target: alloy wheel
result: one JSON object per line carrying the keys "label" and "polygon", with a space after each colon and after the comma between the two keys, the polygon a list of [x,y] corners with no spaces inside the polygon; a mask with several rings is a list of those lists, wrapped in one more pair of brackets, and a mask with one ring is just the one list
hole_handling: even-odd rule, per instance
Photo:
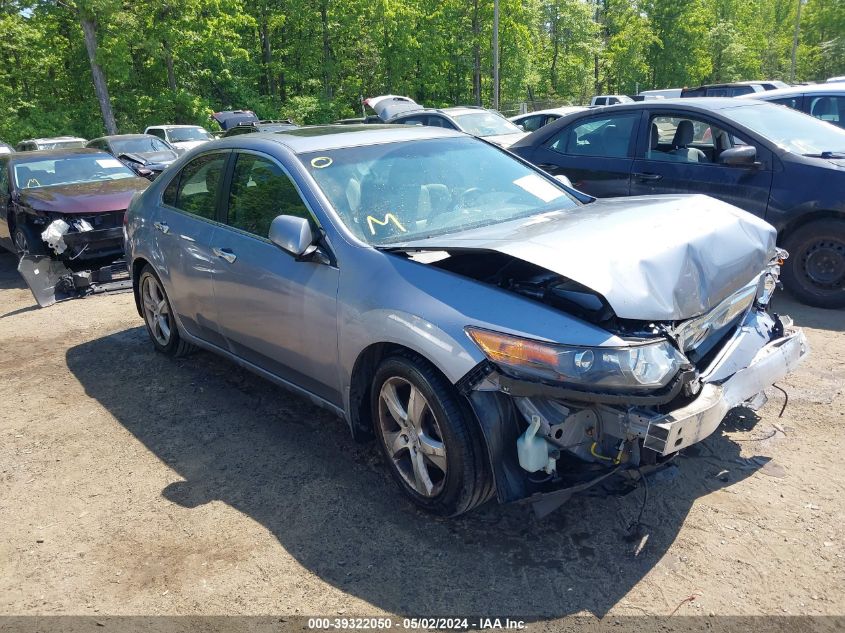
{"label": "alloy wheel", "polygon": [[422,496],[430,498],[438,495],[442,490],[446,480],[447,466],[446,451],[440,427],[430,405],[421,391],[405,378],[394,376],[386,380],[380,389],[378,419],[382,438],[388,454],[405,483]]}
{"label": "alloy wheel", "polygon": [[13,239],[14,245],[16,249],[19,254],[25,254],[29,252],[29,247],[26,236],[23,231],[18,227],[14,232]]}
{"label": "alloy wheel", "polygon": [[153,337],[162,347],[166,347],[170,342],[172,327],[172,316],[163,290],[158,280],[153,275],[146,275],[143,280],[141,294],[145,320]]}

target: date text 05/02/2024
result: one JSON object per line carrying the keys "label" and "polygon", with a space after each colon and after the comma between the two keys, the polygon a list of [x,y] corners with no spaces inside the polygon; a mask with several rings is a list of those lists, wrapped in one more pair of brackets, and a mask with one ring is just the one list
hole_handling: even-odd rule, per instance
{"label": "date text 05/02/2024", "polygon": [[490,630],[520,630],[525,628],[525,621],[518,619],[491,617],[468,618],[464,617],[432,617],[404,618],[400,621],[389,617],[355,617],[335,618],[317,617],[308,619],[307,628],[313,630],[387,630],[395,628],[409,630],[444,630],[463,631],[471,629]]}

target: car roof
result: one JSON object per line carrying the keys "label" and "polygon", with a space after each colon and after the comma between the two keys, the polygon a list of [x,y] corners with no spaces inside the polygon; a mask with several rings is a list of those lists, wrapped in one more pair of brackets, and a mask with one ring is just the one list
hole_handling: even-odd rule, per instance
{"label": "car roof", "polygon": [[830,82],[830,83],[795,86],[767,91],[763,93],[758,93],[743,95],[739,98],[756,98],[762,100],[766,100],[807,94],[812,95],[817,94],[821,95],[840,94],[845,95],[845,82]]}
{"label": "car roof", "polygon": [[538,110],[513,116],[508,119],[512,121],[518,118],[526,117],[534,115],[553,114],[560,114],[565,115],[589,109],[585,106],[561,106],[561,107]]}
{"label": "car roof", "polygon": [[441,138],[469,138],[466,134],[453,130],[429,126],[410,126],[366,124],[356,125],[330,125],[302,127],[276,132],[261,132],[224,138],[212,143],[221,148],[235,146],[244,143],[250,144],[262,141],[271,141],[283,145],[296,154],[397,142]]}
{"label": "car roof", "polygon": [[45,150],[17,152],[9,155],[12,160],[16,161],[25,160],[33,158],[42,159],[60,158],[72,155],[89,154],[93,154],[109,156],[106,152],[92,148],[62,148]]}
{"label": "car roof", "polygon": [[[615,112],[631,110],[654,109],[664,109],[668,108],[677,109],[687,108],[714,111],[753,105],[761,105],[759,101],[747,100],[741,100],[731,97],[704,97],[682,98],[647,100],[638,102],[618,104],[589,109],[591,113]],[[575,114],[586,114],[581,111]]]}
{"label": "car roof", "polygon": [[163,129],[180,128],[201,128],[204,126],[193,124],[161,124],[159,125],[155,125],[147,126],[146,130],[147,129],[159,128]]}
{"label": "car roof", "polygon": [[771,81],[761,80],[755,81],[746,81],[728,82],[705,84],[697,86],[683,88],[689,90],[704,88],[720,87],[743,86],[761,85],[767,83],[771,83]]}
{"label": "car roof", "polygon": [[161,140],[152,135],[139,133],[137,134],[125,134],[105,136],[96,138],[88,142],[91,142],[105,140],[109,141],[114,140],[127,140],[139,138],[155,138]]}
{"label": "car roof", "polygon": [[44,142],[67,141],[85,141],[87,140],[81,137],[71,136],[57,136],[55,137],[50,137],[36,138],[24,139],[20,141],[20,143],[31,142]]}

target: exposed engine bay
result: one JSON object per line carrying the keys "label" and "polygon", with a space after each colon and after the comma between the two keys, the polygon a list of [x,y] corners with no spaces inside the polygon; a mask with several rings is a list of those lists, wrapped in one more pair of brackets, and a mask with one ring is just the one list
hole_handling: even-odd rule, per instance
{"label": "exposed engine bay", "polygon": [[795,367],[809,350],[802,332],[793,329],[791,319],[768,313],[769,300],[778,283],[779,265],[789,255],[779,250],[776,259],[757,277],[728,296],[707,312],[684,320],[652,322],[618,318],[605,298],[579,283],[538,266],[498,252],[468,251],[409,252],[412,259],[513,292],[597,325],[635,345],[649,341],[668,341],[682,360],[676,375],[665,387],[631,392],[578,385],[513,371],[506,363],[488,362],[460,385],[483,422],[482,393],[505,393],[513,410],[514,427],[501,449],[515,452],[516,459],[498,456],[511,472],[497,478],[500,496],[532,500],[538,513],[549,513],[573,493],[604,480],[609,474],[626,473],[633,481],[664,465],[683,449],[710,436],[730,409],[742,405],[755,411],[767,401],[763,390]]}

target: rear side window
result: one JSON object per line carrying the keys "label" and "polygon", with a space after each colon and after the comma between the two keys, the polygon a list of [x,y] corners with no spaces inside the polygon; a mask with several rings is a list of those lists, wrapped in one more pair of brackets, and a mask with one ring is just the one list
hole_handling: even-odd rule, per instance
{"label": "rear side window", "polygon": [[163,197],[164,202],[179,209],[206,219],[215,220],[219,186],[226,160],[227,154],[223,153],[214,153],[200,156],[187,164],[182,170],[179,176],[172,181],[165,190]]}
{"label": "rear side window", "polygon": [[809,98],[810,104],[809,111],[811,115],[819,119],[832,123],[841,127],[845,127],[845,97],[841,96],[817,96]]}
{"label": "rear side window", "polygon": [[544,125],[546,121],[545,115],[535,115],[523,119],[517,124],[521,125],[526,132],[531,132],[535,131]]}
{"label": "rear side window", "polygon": [[148,130],[146,133],[153,135],[164,140],[166,140],[164,130],[155,128]]}
{"label": "rear side window", "polygon": [[632,136],[636,123],[640,117],[640,113],[631,113],[590,119],[567,127],[551,139],[549,148],[557,152],[569,155],[620,158],[630,157],[630,148]]}
{"label": "rear side window", "polygon": [[239,154],[232,179],[229,199],[227,223],[231,226],[266,239],[273,219],[281,214],[302,217],[315,225],[313,218],[302,200],[296,187],[284,171],[273,161],[259,156],[248,154]]}
{"label": "rear side window", "polygon": [[792,97],[787,97],[776,99],[771,99],[767,101],[780,105],[783,105],[798,110],[801,96],[794,96]]}

